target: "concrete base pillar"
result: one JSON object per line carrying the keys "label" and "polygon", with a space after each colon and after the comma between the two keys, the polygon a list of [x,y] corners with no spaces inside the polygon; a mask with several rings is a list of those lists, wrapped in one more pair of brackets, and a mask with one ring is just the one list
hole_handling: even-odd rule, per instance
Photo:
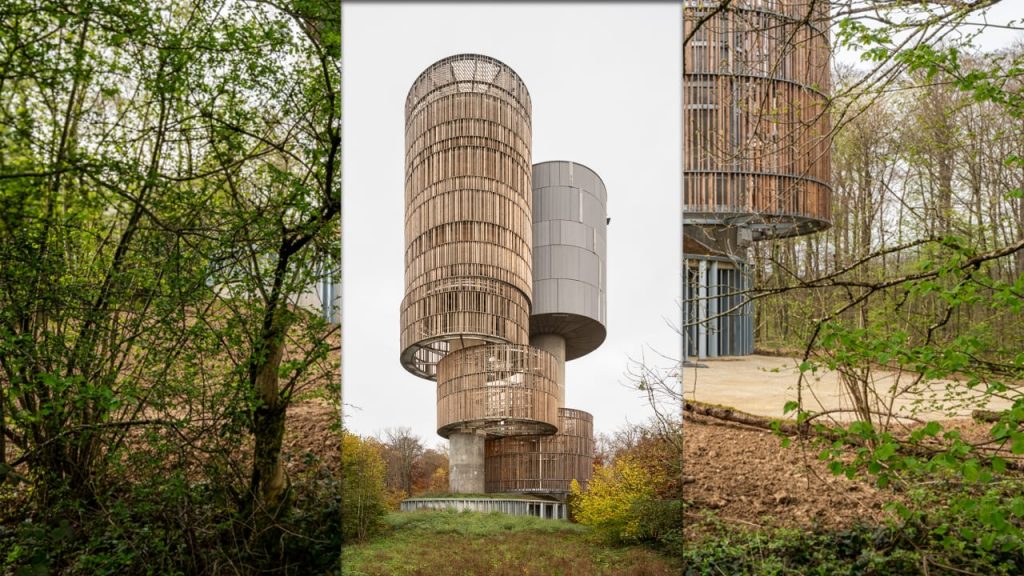
{"label": "concrete base pillar", "polygon": [[473,432],[457,432],[451,434],[449,438],[449,492],[457,494],[481,494],[485,492],[485,434]]}

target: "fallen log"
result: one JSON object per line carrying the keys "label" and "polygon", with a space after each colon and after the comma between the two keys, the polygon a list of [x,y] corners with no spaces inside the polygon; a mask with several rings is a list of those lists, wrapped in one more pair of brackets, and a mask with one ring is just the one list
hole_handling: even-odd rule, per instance
{"label": "fallen log", "polygon": [[728,407],[687,400],[684,404],[684,410],[692,413],[764,429],[775,431],[776,427],[772,424],[776,422],[778,431],[787,435],[797,435],[799,431],[796,423],[790,420],[774,419],[751,414]]}
{"label": "fallen log", "polygon": [[971,412],[972,419],[979,422],[983,422],[994,423],[999,421],[1002,417],[1002,413],[988,410],[976,409]]}
{"label": "fallen log", "polygon": [[[841,431],[823,426],[798,425],[795,421],[758,416],[728,407],[687,400],[684,404],[684,411],[702,416],[774,432],[777,431],[787,436],[803,435],[822,437],[832,441],[844,437]],[[900,442],[900,452],[920,457],[930,457],[942,451],[937,448]],[[1006,463],[1007,468],[1017,471],[1024,471],[1024,462],[1014,459],[1010,454],[988,451],[981,451],[981,456],[1001,456]],[[859,439],[845,434],[845,440],[852,445],[863,445]]]}

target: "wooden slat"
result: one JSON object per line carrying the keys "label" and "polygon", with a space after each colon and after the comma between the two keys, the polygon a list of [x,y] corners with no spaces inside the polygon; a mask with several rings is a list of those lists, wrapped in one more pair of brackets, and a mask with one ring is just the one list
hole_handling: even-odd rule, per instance
{"label": "wooden slat", "polygon": [[559,424],[558,411],[564,402],[564,390],[557,381],[560,360],[548,352],[528,346],[507,344],[473,346],[449,352],[438,364],[437,393],[437,417],[438,433],[445,438],[458,429],[482,430],[491,436],[555,433]]}
{"label": "wooden slat", "polygon": [[402,365],[415,374],[430,379],[436,378],[436,365],[451,347],[450,342],[471,338],[479,342],[528,344],[530,301],[532,294],[532,219],[531,104],[525,86],[511,68],[481,55],[449,57],[429,67],[413,84],[406,103],[406,140],[405,295],[401,308]]}
{"label": "wooden slat", "polygon": [[[683,120],[684,124],[684,209],[689,218],[725,218],[740,215],[760,216],[759,223],[796,222],[796,234],[822,228],[830,224],[830,121],[826,105],[830,83],[828,21],[828,2],[821,0],[738,0],[700,25],[684,48]],[[684,38],[718,2],[685,2]]]}
{"label": "wooden slat", "polygon": [[592,476],[594,454],[593,425],[592,415],[581,410],[562,408],[559,412],[559,433],[547,436],[523,436],[489,439],[485,443],[485,484],[487,492],[514,492],[521,491],[568,492],[573,479],[577,480],[584,489]]}

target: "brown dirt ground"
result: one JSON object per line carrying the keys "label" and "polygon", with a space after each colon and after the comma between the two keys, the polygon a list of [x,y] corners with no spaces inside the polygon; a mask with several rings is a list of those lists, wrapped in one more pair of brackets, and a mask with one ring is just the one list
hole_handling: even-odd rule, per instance
{"label": "brown dirt ground", "polygon": [[340,472],[340,436],[337,431],[338,427],[339,415],[337,408],[324,399],[298,401],[288,407],[285,436],[283,440],[282,457],[289,475],[300,474],[310,469],[310,456],[316,457],[320,465],[334,472]]}
{"label": "brown dirt ground", "polygon": [[777,527],[813,527],[841,528],[860,522],[877,522],[886,516],[882,506],[894,497],[890,493],[878,490],[867,482],[831,475],[824,463],[816,459],[817,451],[809,447],[805,450],[796,444],[783,449],[780,439],[769,431],[733,425],[698,416],[688,416],[684,428],[684,478],[683,499],[688,504],[686,523],[688,529],[706,523],[710,514],[727,525],[739,525],[746,528]]}
{"label": "brown dirt ground", "polygon": [[[890,516],[883,505],[899,498],[893,491],[877,489],[871,482],[832,475],[825,464],[817,459],[818,450],[810,446],[804,448],[795,441],[789,448],[782,448],[780,439],[769,431],[725,422],[697,415],[688,415],[684,427],[684,479],[683,498],[687,505],[685,524],[687,536],[698,538],[708,533],[706,528],[720,521],[722,528],[764,528],[769,527],[841,529],[859,523],[880,523]],[[977,422],[967,419],[941,421],[946,429],[957,429],[967,442],[979,442],[985,439],[992,424]]]}

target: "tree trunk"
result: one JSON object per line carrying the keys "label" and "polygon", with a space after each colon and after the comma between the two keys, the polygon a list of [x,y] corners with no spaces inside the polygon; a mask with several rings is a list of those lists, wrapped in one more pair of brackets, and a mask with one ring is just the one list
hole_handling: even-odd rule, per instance
{"label": "tree trunk", "polygon": [[274,518],[285,508],[288,484],[288,477],[280,461],[280,455],[285,427],[286,406],[281,400],[279,389],[279,369],[284,349],[284,328],[279,326],[281,318],[275,318],[273,327],[264,335],[263,346],[264,355],[259,356],[252,369],[254,387],[260,403],[253,413],[254,455],[250,494],[253,511],[261,511]]}

